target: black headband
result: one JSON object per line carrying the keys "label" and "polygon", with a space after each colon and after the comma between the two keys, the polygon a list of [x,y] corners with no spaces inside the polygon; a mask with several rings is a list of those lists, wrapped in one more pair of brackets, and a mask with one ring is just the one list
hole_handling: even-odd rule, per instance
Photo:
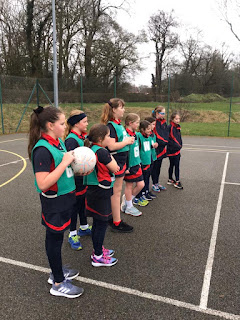
{"label": "black headband", "polygon": [[38,106],[37,108],[33,110],[36,114],[40,114],[44,109],[42,106]]}
{"label": "black headband", "polygon": [[67,123],[68,123],[72,126],[73,126],[80,121],[86,117],[88,116],[84,113],[80,113],[82,114],[74,115],[68,118]]}
{"label": "black headband", "polygon": [[113,107],[112,102],[110,101],[107,102],[112,109]]}

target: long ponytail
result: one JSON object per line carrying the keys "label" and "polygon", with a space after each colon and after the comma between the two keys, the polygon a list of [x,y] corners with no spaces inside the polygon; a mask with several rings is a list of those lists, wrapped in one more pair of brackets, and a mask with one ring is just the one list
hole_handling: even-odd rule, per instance
{"label": "long ponytail", "polygon": [[47,132],[47,129],[46,124],[49,122],[53,123],[57,121],[62,113],[61,109],[55,108],[57,107],[49,106],[44,108],[39,106],[34,110],[33,111],[30,117],[29,135],[28,146],[28,155],[31,162],[31,156],[32,150],[33,148],[40,138],[42,132]]}

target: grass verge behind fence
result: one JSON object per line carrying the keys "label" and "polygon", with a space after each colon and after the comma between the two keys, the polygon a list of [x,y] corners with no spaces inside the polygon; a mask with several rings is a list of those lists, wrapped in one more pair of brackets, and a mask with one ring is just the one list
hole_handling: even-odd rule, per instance
{"label": "grass verge behind fence", "polygon": [[[181,123],[183,135],[217,136],[226,137],[228,132],[229,101],[225,100],[224,101],[200,103],[170,103],[169,114],[174,110],[179,110],[183,121]],[[5,134],[15,133],[17,127],[20,119],[25,107],[23,104],[3,104],[4,126]],[[161,103],[153,102],[133,102],[131,103],[126,103],[126,110],[125,114],[132,112],[139,114],[141,119],[151,115],[152,110]],[[240,137],[240,98],[233,98],[232,109],[230,131],[230,137]],[[102,110],[103,104],[96,104],[84,104],[83,109],[88,115],[89,125],[89,129],[92,124],[99,122]],[[29,125],[29,118],[32,111],[36,106],[35,104],[30,104],[27,109],[20,126],[18,132],[27,132]],[[66,104],[60,104],[60,106],[68,117],[71,110],[81,108],[80,103],[70,103]],[[167,112],[168,105],[167,103],[162,103],[166,108]],[[2,132],[2,128],[0,123],[0,135]]]}

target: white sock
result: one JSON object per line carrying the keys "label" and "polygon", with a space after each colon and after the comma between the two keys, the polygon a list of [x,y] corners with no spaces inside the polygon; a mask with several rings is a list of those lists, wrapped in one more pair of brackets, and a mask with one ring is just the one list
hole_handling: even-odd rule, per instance
{"label": "white sock", "polygon": [[103,255],[98,256],[94,254],[94,256],[96,259],[100,259]]}
{"label": "white sock", "polygon": [[133,206],[132,201],[133,200],[127,201],[126,199],[126,202],[127,208],[131,208]]}
{"label": "white sock", "polygon": [[75,231],[70,231],[70,237],[72,237],[77,235],[77,230],[73,230]]}
{"label": "white sock", "polygon": [[88,224],[86,225],[80,225],[80,227],[83,231],[84,230],[88,229],[89,225]]}

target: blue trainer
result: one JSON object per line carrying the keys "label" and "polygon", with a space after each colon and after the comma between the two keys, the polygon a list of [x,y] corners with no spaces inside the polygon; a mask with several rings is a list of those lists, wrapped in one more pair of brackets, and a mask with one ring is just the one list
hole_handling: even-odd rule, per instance
{"label": "blue trainer", "polygon": [[79,236],[87,236],[92,234],[92,226],[88,226],[88,227],[87,229],[83,229],[82,227],[79,228],[78,233]]}
{"label": "blue trainer", "polygon": [[69,236],[68,241],[70,245],[73,250],[80,250],[82,249],[82,245],[80,241],[80,237],[78,235],[72,236],[71,237],[69,233]]}
{"label": "blue trainer", "polygon": [[165,191],[166,189],[166,187],[162,186],[164,185],[158,184],[159,189]]}

